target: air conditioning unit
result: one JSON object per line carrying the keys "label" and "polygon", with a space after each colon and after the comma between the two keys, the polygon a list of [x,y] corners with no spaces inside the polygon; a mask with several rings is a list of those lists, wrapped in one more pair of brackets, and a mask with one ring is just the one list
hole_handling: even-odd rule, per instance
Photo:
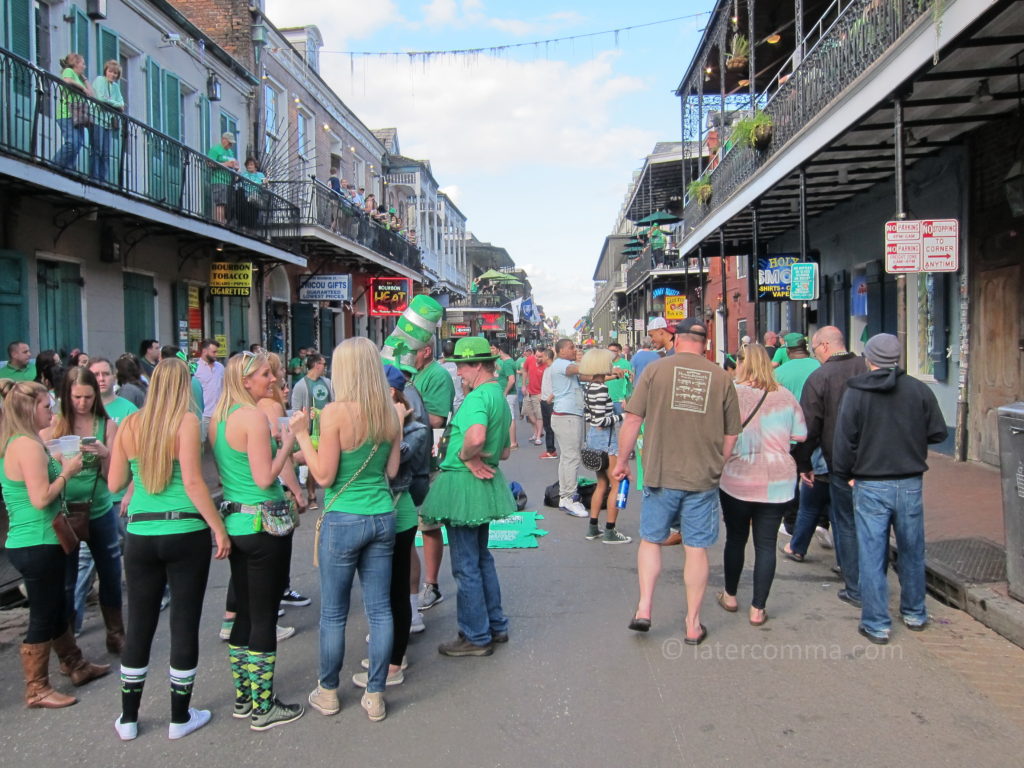
{"label": "air conditioning unit", "polygon": [[86,0],[86,13],[89,18],[93,20],[107,19],[107,0]]}

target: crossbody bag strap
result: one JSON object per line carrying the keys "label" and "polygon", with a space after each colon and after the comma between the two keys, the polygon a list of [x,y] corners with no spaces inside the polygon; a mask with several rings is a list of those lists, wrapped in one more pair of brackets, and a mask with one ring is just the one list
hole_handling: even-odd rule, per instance
{"label": "crossbody bag strap", "polygon": [[319,563],[318,556],[318,545],[322,524],[329,508],[366,468],[379,448],[380,443],[374,445],[370,452],[360,467],[332,497],[329,501],[326,500],[320,516],[316,524],[314,544],[314,556],[313,561],[314,567],[318,567]]}
{"label": "crossbody bag strap", "polygon": [[757,413],[768,396],[768,392],[766,389],[755,407],[741,424],[741,431],[745,428]]}

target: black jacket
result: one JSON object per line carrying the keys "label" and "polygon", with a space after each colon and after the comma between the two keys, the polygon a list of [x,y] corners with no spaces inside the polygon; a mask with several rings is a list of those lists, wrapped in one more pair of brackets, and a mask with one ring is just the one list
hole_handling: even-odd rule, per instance
{"label": "black jacket", "polygon": [[916,476],[927,471],[927,445],[942,442],[947,436],[947,428],[934,394],[930,388],[898,368],[887,368],[872,371],[850,379],[839,410],[830,466],[834,475],[841,479],[892,479]]}
{"label": "black jacket", "polygon": [[838,414],[840,401],[846,389],[847,381],[852,377],[866,372],[868,368],[865,359],[852,353],[832,356],[808,377],[803,388],[800,401],[807,426],[808,433],[805,441],[794,446],[791,452],[797,463],[798,472],[812,472],[812,453],[820,445],[826,462],[831,469],[832,463],[832,450],[836,419]]}

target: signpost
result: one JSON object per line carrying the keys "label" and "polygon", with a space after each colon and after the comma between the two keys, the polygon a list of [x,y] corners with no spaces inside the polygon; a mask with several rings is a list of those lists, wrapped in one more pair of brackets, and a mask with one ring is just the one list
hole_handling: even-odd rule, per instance
{"label": "signpost", "polygon": [[790,270],[791,276],[789,294],[790,300],[799,301],[816,301],[819,297],[819,287],[818,264],[811,262],[799,262],[791,265]]}
{"label": "signpost", "polygon": [[686,318],[687,314],[687,300],[685,296],[665,296],[665,307],[664,316],[666,320],[681,320]]}
{"label": "signpost", "polygon": [[757,287],[759,301],[778,301],[789,300],[790,296],[791,272],[791,266],[799,261],[797,256],[780,254],[758,258]]}
{"label": "signpost", "polygon": [[389,277],[387,278],[373,278],[369,279],[371,297],[369,314],[376,317],[393,316],[401,316],[408,307],[410,299],[411,285],[411,279],[402,277]]}
{"label": "signpost", "polygon": [[333,274],[331,275],[319,275],[310,277],[301,285],[298,298],[302,301],[351,301],[351,275],[345,274]]}
{"label": "signpost", "polygon": [[939,219],[935,220],[899,220],[885,222],[885,268],[887,273],[956,272],[959,267],[959,221],[955,219]]}
{"label": "signpost", "polygon": [[252,281],[252,262],[212,262],[210,268],[209,290],[211,295],[230,296],[250,296]]}

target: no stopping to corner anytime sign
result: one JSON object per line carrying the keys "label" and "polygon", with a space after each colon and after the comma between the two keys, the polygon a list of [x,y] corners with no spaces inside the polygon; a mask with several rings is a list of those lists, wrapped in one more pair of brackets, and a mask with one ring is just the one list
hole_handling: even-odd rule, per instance
{"label": "no stopping to corner anytime sign", "polygon": [[885,268],[888,273],[955,272],[959,269],[959,221],[955,219],[940,219],[936,220],[902,220],[888,221],[885,226]]}

